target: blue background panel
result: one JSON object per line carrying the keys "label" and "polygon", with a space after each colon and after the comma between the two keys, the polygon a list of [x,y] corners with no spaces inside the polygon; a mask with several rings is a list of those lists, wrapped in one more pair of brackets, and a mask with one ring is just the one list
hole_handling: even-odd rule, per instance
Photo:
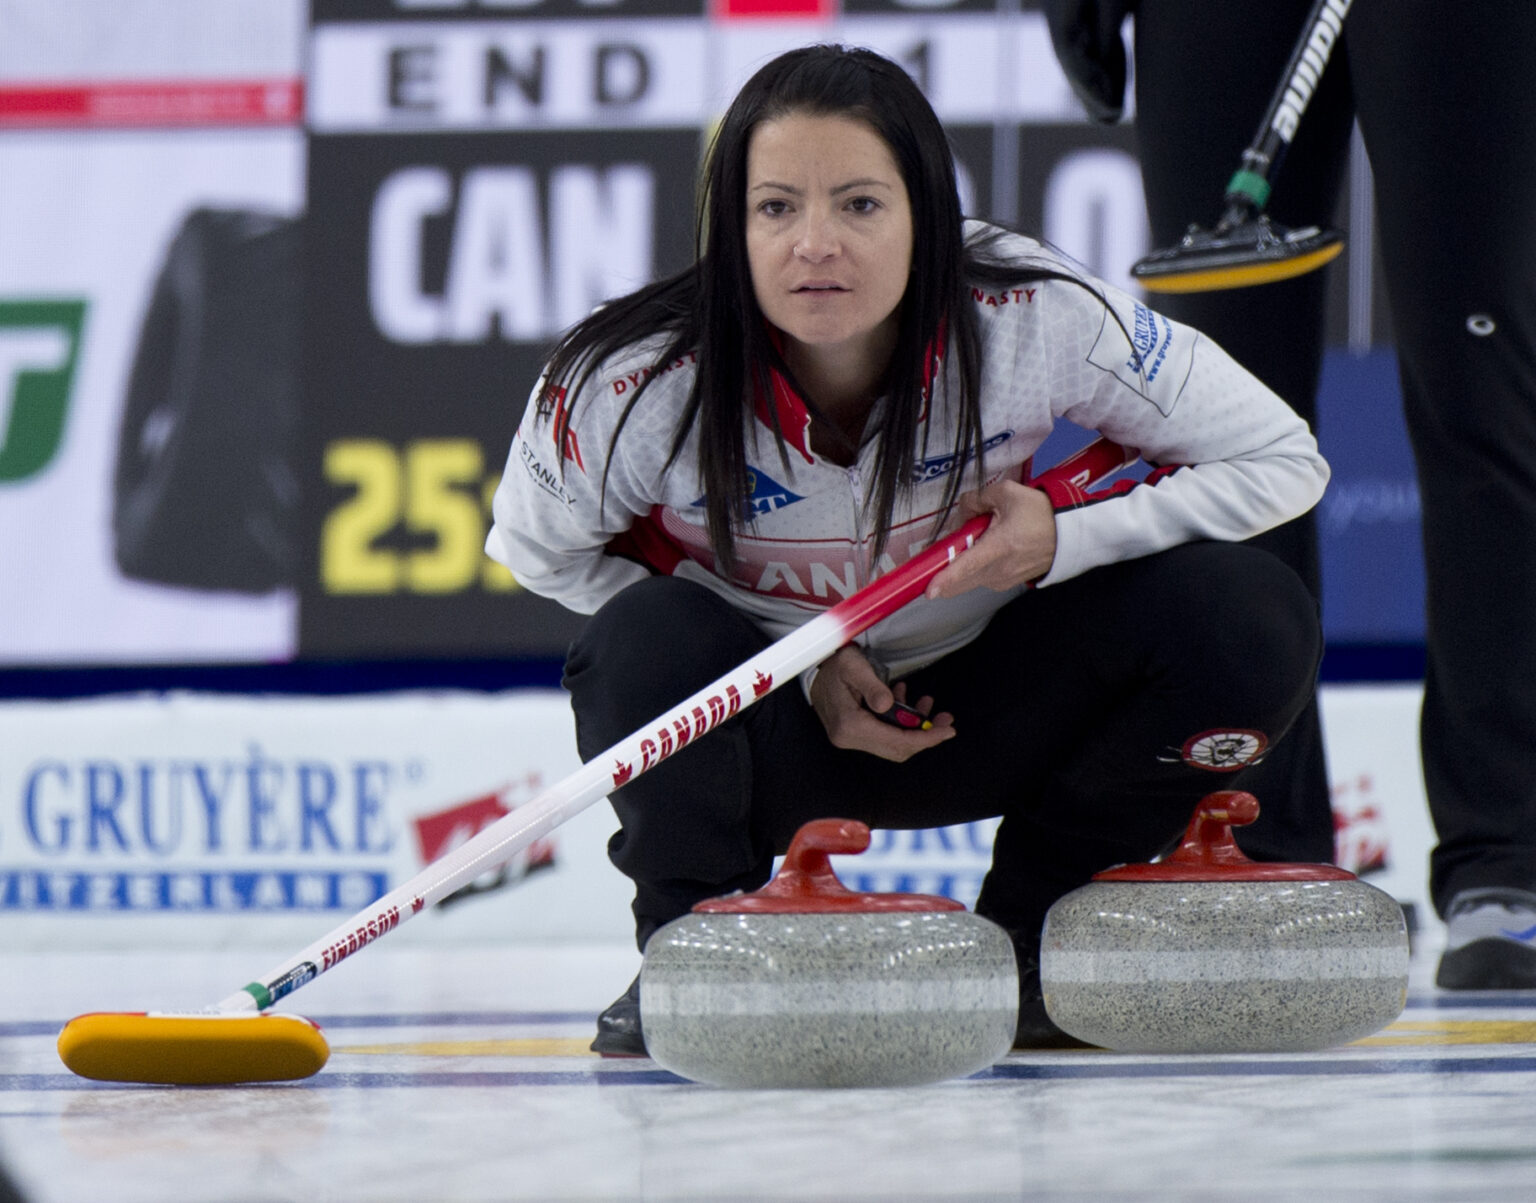
{"label": "blue background panel", "polygon": [[1325,635],[1330,648],[1354,645],[1421,645],[1424,637],[1424,570],[1420,531],[1420,502],[1411,449],[1403,418],[1395,355],[1389,347],[1358,354],[1342,349],[1330,351],[1325,359],[1319,397],[1318,439],[1334,473],[1317,513],[1323,577]]}

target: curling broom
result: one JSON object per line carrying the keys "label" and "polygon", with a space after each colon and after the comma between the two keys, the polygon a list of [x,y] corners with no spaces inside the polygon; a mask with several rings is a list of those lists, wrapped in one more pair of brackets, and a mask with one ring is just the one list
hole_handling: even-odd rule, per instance
{"label": "curling broom", "polygon": [[[283,1081],[309,1077],[325,1066],[330,1050],[318,1026],[300,1016],[264,1013],[282,998],[485,873],[506,864],[532,842],[835,651],[918,596],[930,580],[980,535],[991,519],[983,515],[970,520],[904,564],[814,618],[586,763],[580,769],[497,821],[295,955],[209,1009],[198,1012],[91,1012],[68,1021],[57,1040],[64,1065],[79,1076],[108,1081],[180,1085]],[[1035,479],[1068,483],[1082,490],[1133,461],[1136,455],[1101,437]]]}
{"label": "curling broom", "polygon": [[1263,212],[1286,152],[1338,39],[1352,0],[1316,0],[1252,143],[1244,150],[1240,165],[1228,183],[1222,216],[1211,230],[1192,224],[1177,245],[1151,252],[1132,266],[1131,273],[1142,288],[1155,293],[1192,293],[1237,288],[1293,278],[1326,265],[1344,249],[1344,236],[1338,231],[1313,226],[1287,228],[1275,223]]}

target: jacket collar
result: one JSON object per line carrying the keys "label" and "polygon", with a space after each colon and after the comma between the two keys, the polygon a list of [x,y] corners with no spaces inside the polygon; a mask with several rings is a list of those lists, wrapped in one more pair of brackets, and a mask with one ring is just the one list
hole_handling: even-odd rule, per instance
{"label": "jacket collar", "polygon": [[[758,420],[772,429],[775,414],[787,443],[798,451],[809,464],[816,461],[809,447],[809,432],[812,416],[805,402],[782,373],[775,368],[769,368],[770,395],[765,396],[759,388],[754,399],[754,413]],[[927,416],[926,407],[933,383],[942,367],[946,331],[941,327],[938,335],[930,341],[923,363],[924,380],[922,393],[925,404],[924,420]],[[770,325],[767,334],[777,350],[783,353],[783,334]]]}

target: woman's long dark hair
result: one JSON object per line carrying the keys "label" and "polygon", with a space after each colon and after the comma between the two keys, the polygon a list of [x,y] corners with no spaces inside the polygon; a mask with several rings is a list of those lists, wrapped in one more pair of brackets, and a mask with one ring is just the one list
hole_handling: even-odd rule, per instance
{"label": "woman's long dark hair", "polygon": [[[1013,264],[989,254],[986,241],[966,245],[951,146],[934,110],[902,67],[872,51],[819,44],[780,55],[755,73],[728,108],[707,155],[692,267],[603,306],[563,336],[548,362],[538,412],[555,416],[557,441],[563,441],[576,396],[601,361],[641,339],[662,335],[666,340],[653,361],[658,368],[696,351],[696,378],[674,432],[667,465],[675,462],[696,424],[710,540],[718,570],[728,574],[735,565],[734,536],[748,522],[750,483],[745,440],[757,396],[771,396],[772,370],[795,383],[755,299],[746,247],[746,185],[748,141],[759,124],[794,113],[848,117],[866,122],[890,148],[908,192],[914,234],[911,277],[899,311],[896,345],[888,373],[888,405],[876,455],[872,496],[877,556],[883,549],[897,501],[913,487],[913,465],[926,455],[926,404],[955,405],[955,456],[982,480],[983,435],[979,400],[980,344],[970,282],[1006,285],[1048,278],[1083,281],[1050,267]],[[923,396],[935,350],[957,357],[958,397]],[[612,437],[615,445],[653,375],[629,399]],[[944,508],[952,507],[967,474],[956,470],[948,482]],[[768,409],[782,462],[789,459],[775,406]],[[814,400],[796,386],[814,416],[820,416]],[[935,394],[944,391],[942,370],[933,379]]]}

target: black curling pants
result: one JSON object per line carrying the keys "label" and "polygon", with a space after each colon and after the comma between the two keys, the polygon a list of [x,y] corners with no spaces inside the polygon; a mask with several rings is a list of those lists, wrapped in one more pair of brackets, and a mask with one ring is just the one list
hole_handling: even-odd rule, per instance
{"label": "black curling pants", "polygon": [[[1267,212],[1284,225],[1327,224],[1333,215],[1356,114],[1374,172],[1377,221],[1409,433],[1416,453],[1427,575],[1427,667],[1421,741],[1428,800],[1439,840],[1431,861],[1431,893],[1441,914],[1454,892],[1486,885],[1536,889],[1536,156],[1536,4],[1529,0],[1354,0],[1343,37],[1283,165]],[[1169,245],[1190,222],[1214,222],[1226,181],[1254,132],[1311,5],[1305,0],[1238,5],[1219,0],[1140,0],[1136,20],[1137,132],[1154,242]],[[1201,295],[1158,298],[1159,307],[1203,329],[1314,422],[1316,382],[1324,346],[1324,272],[1293,281]],[[1306,574],[1315,558],[1309,520],[1272,535],[1292,545],[1272,547]],[[1311,823],[1313,769],[1306,763],[1296,769],[1296,819]],[[1285,770],[1282,753],[1256,775]]]}
{"label": "black curling pants", "polygon": [[[1205,792],[1244,787],[1246,754],[1276,744],[1313,695],[1321,642],[1315,603],[1294,573],[1269,553],[1240,545],[1198,542],[1143,559],[1104,567],[1059,585],[1026,593],[999,611],[978,640],[908,678],[911,696],[930,695],[955,717],[958,736],[901,764],[832,746],[797,682],[787,684],[611,795],[621,827],[608,846],[613,863],[636,883],[637,943],[705,897],[760,886],[800,825],[817,817],[855,818],[877,828],[927,828],[1003,815],[977,910],[1032,943],[1052,901],[1111,864],[1150,858],[1176,841]],[[714,592],[676,577],[652,577],[622,591],[591,618],[570,650],[564,679],[573,701],[581,756],[590,759],[768,645],[759,628]]]}

